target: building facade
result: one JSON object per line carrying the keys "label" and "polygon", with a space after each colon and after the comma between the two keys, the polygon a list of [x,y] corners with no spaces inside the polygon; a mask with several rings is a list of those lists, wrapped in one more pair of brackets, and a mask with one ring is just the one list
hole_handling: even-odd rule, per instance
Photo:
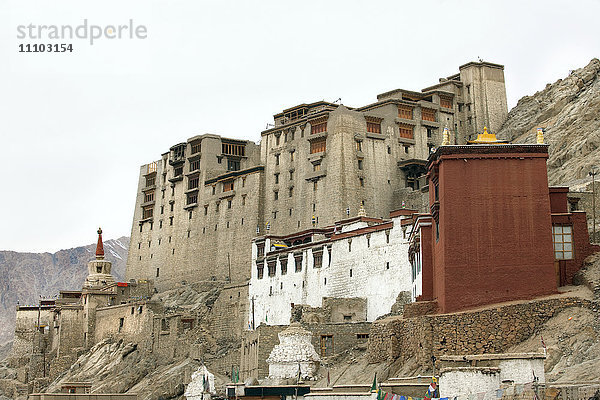
{"label": "building facade", "polygon": [[364,299],[364,314],[350,307],[341,314],[341,319],[332,322],[374,321],[378,317],[388,313],[400,293],[411,291],[410,266],[408,259],[408,243],[412,210],[405,209],[392,213],[390,220],[362,217],[357,217],[337,222],[334,226],[298,232],[287,236],[268,235],[255,238],[253,242],[252,269],[249,290],[251,305],[248,316],[249,328],[263,323],[270,325],[285,325],[290,323],[294,305],[306,305],[312,307],[323,307],[326,298],[347,299]]}
{"label": "building facade", "polygon": [[416,216],[412,232],[409,257],[413,265],[413,298],[435,302],[438,312],[446,313],[506,301],[531,298],[556,293],[558,286],[569,284],[575,271],[580,268],[584,259],[597,248],[589,244],[585,212],[568,212],[567,188],[548,188],[547,172],[548,144],[508,144],[496,140],[495,135],[486,132],[468,145],[444,145],[437,148],[428,160],[429,202],[430,214]]}
{"label": "building facade", "polygon": [[507,114],[503,66],[485,62],[461,65],[459,72],[419,92],[400,89],[380,94],[375,103],[356,108],[322,101],[294,106],[274,115],[273,127],[262,132],[260,144],[207,134],[193,137],[170,148],[159,160],[141,167],[127,265],[127,278],[152,279],[160,290],[177,282],[216,279],[238,282],[250,279],[251,239],[266,234],[285,235],[304,230],[329,226],[356,213],[362,206],[371,217],[384,218],[404,203],[409,207],[422,207],[422,197],[418,191],[425,183],[425,163],[430,151],[442,141],[442,128],[449,127],[451,143],[462,144],[487,123],[492,129],[499,129]]}

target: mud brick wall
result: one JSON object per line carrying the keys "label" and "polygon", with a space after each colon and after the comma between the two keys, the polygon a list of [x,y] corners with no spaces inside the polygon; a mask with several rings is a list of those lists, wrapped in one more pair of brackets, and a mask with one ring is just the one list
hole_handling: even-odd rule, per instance
{"label": "mud brick wall", "polygon": [[530,337],[549,319],[564,309],[571,307],[583,307],[592,309],[593,305],[590,301],[578,298],[566,297],[562,298],[543,299],[524,303],[512,304],[478,311],[439,315],[433,315],[405,318],[400,316],[387,318],[373,323],[370,333],[368,348],[368,358],[372,362],[400,359],[405,360],[415,356],[419,365],[426,370],[431,367],[431,356],[500,353]]}

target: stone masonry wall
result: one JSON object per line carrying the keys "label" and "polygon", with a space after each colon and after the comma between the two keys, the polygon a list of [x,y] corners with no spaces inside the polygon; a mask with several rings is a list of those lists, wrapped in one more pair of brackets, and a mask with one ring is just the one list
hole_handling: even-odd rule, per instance
{"label": "stone masonry wall", "polygon": [[580,298],[565,297],[536,300],[522,303],[505,305],[478,311],[441,315],[431,315],[408,318],[398,317],[391,317],[375,322],[370,333],[368,348],[368,357],[371,362],[399,359],[405,360],[414,357],[422,368],[429,369],[431,365],[431,356],[496,353],[503,353],[509,348],[525,340],[537,331],[542,324],[562,310],[571,307],[581,307],[590,308],[591,302]]}

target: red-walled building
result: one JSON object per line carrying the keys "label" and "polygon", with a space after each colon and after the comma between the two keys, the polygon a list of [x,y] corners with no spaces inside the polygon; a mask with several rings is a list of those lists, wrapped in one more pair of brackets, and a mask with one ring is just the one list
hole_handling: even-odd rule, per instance
{"label": "red-walled building", "polygon": [[548,144],[508,144],[496,140],[494,135],[486,132],[470,145],[463,146],[451,145],[440,146],[430,157],[427,165],[428,173],[430,214],[416,215],[411,240],[410,258],[413,263],[413,299],[437,302],[437,310],[443,314],[484,305],[519,299],[528,299],[557,292],[557,287],[571,283],[574,274],[581,266],[584,259],[598,248],[589,244],[585,212],[568,212],[567,188],[548,188],[546,162],[548,155]]}

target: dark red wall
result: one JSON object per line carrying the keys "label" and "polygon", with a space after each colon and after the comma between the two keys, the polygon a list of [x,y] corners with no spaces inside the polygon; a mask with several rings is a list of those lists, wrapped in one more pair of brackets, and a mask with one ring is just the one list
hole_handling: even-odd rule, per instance
{"label": "dark red wall", "polygon": [[[506,153],[483,154],[480,147],[473,155],[466,149],[464,154],[441,154],[432,165],[434,171],[437,163],[439,182],[439,215],[440,237],[436,243],[435,222],[432,228],[433,258],[433,293],[441,312],[450,312],[482,305],[517,299],[524,299],[557,292],[552,241],[550,202],[546,170],[547,153],[510,154]],[[433,172],[430,176],[430,200],[434,197]]]}

